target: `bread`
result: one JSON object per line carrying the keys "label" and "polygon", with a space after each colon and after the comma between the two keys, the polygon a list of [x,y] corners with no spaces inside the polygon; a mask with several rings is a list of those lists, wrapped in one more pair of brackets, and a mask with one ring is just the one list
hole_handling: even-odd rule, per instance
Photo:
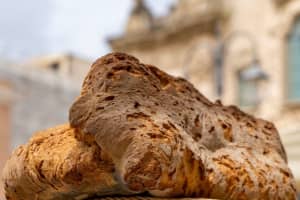
{"label": "bread", "polygon": [[113,176],[115,170],[114,165],[108,155],[104,152],[93,142],[86,139],[83,143],[83,139],[78,132],[67,124],[36,133],[30,140],[29,143],[16,149],[4,168],[3,175],[7,200],[38,200],[81,199],[98,194],[96,193],[105,194],[118,193],[122,194],[122,187]]}
{"label": "bread", "polygon": [[70,108],[69,119],[70,123],[37,133],[27,144],[18,148],[7,163],[3,174],[7,199],[13,200],[46,199],[84,199],[95,196],[144,194],[157,197],[199,197],[236,200],[249,199],[296,199],[295,181],[287,163],[286,155],[276,128],[271,122],[256,118],[243,112],[234,106],[223,106],[220,101],[212,103],[200,93],[186,80],[171,76],[153,66],[140,63],[135,57],[121,53],[111,53],[97,60],[92,66],[83,84],[81,94]]}
{"label": "bread", "polygon": [[181,78],[174,78],[153,66],[140,63],[136,58],[122,53],[114,53],[105,56],[95,62],[92,66],[83,84],[81,95],[71,107],[69,117],[71,126],[80,129],[83,133],[92,135],[99,146],[105,150],[112,159],[122,182],[133,192],[148,192],[155,196],[168,196],[207,197],[227,199],[295,199],[296,195],[294,179],[287,165],[286,156],[277,131],[272,123],[246,114],[234,106],[224,107],[220,102],[212,103],[200,93],[187,81]]}

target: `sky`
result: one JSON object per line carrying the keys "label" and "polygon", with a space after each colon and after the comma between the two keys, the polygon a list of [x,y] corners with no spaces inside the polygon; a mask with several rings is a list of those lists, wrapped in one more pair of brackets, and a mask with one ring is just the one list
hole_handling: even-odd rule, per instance
{"label": "sky", "polygon": [[[26,59],[30,57],[55,53],[73,53],[85,58],[94,59],[110,51],[108,44],[106,42],[109,37],[116,36],[122,34],[126,24],[127,19],[134,2],[133,0],[38,0],[28,0],[24,1],[16,0],[0,0],[0,58],[6,58],[18,60]],[[177,0],[146,0],[146,4],[151,10],[155,16],[161,16],[167,14],[170,6]]]}

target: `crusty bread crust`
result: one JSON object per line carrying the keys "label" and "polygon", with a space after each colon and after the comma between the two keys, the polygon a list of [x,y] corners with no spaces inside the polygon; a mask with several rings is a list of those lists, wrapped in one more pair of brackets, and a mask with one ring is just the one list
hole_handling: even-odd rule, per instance
{"label": "crusty bread crust", "polygon": [[276,129],[272,123],[254,117],[243,112],[234,106],[223,106],[220,102],[212,103],[201,94],[186,80],[168,75],[154,66],[142,64],[134,57],[121,53],[112,53],[101,58],[93,64],[84,82],[81,95],[70,108],[70,120],[71,126],[78,128],[84,133],[93,135],[98,145],[106,151],[111,156],[121,180],[131,191],[142,192],[146,191],[156,196],[188,196],[209,197],[227,199],[296,199],[295,185],[292,174],[287,165],[285,152]]}
{"label": "crusty bread crust", "polygon": [[79,132],[72,128],[67,124],[65,124],[36,133],[30,140],[28,144],[21,146],[14,151],[9,161],[7,162],[3,172],[3,178],[5,186],[6,196],[7,200],[51,200],[79,199],[95,195],[99,193],[103,195],[106,194],[126,193],[122,188],[113,175],[115,170],[114,165],[108,155],[95,143],[81,137]]}

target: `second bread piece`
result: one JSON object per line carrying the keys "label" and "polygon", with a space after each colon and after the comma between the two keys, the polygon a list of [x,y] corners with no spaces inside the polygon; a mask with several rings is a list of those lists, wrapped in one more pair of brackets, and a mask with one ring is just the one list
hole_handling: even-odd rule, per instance
{"label": "second bread piece", "polygon": [[5,192],[7,200],[49,200],[84,199],[91,196],[110,194],[120,194],[125,193],[114,177],[115,169],[112,161],[106,153],[101,150],[90,138],[82,137],[80,133],[67,124],[41,131],[36,134],[30,139],[29,143],[18,148],[7,162],[3,174],[3,179],[5,186]]}

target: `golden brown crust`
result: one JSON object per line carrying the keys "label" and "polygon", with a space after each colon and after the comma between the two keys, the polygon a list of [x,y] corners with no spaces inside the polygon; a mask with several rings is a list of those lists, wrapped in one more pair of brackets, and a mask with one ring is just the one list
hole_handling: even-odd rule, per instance
{"label": "golden brown crust", "polygon": [[98,193],[107,194],[119,192],[122,193],[121,188],[113,176],[115,170],[112,161],[106,153],[102,151],[100,147],[93,142],[87,142],[79,139],[75,136],[81,135],[75,129],[66,124],[37,133],[31,139],[28,144],[22,146],[15,150],[5,167],[3,174],[3,178],[5,185],[6,196],[7,200],[18,200],[41,199],[45,200],[52,199],[71,199],[82,196],[87,197]]}
{"label": "golden brown crust", "polygon": [[220,102],[212,103],[201,94],[188,82],[180,78],[175,78],[165,73],[153,66],[140,63],[136,58],[122,53],[114,53],[103,57],[94,63],[84,82],[81,95],[70,108],[70,124],[85,133],[93,135],[98,145],[108,152],[112,159],[123,183],[132,191],[141,192],[146,191],[156,196],[196,196],[232,199],[289,199],[295,199],[295,183],[286,162],[286,156],[277,131],[272,123],[254,117],[244,113],[234,106],[224,107]]}

